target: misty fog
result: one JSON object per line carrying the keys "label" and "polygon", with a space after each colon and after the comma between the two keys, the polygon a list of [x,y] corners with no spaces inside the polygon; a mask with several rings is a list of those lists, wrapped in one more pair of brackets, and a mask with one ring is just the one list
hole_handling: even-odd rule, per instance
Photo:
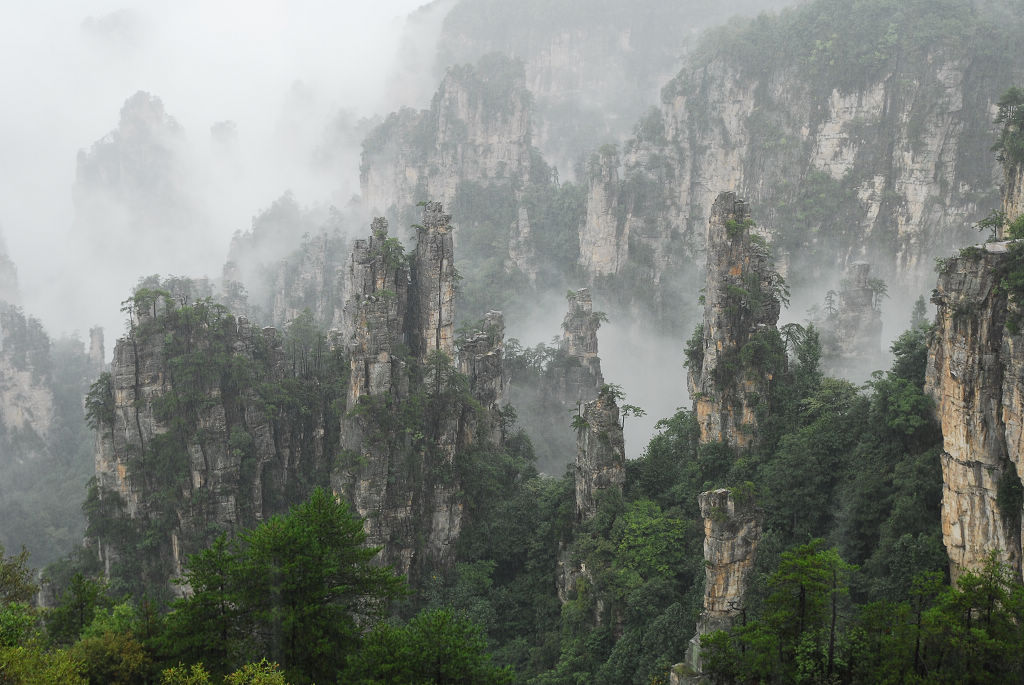
{"label": "misty fog", "polygon": [[[165,5],[148,3],[40,2],[9,9],[0,30],[5,101],[0,137],[4,161],[0,174],[0,225],[19,273],[24,306],[55,332],[85,331],[97,322],[106,326],[108,339],[120,334],[119,306],[139,277],[152,273],[218,277],[232,233],[249,228],[252,217],[290,189],[302,204],[345,204],[358,189],[359,132],[343,135],[362,119],[395,107],[404,92],[392,82],[406,15],[420,4],[417,0],[389,0],[371,5],[318,2],[182,2]],[[77,227],[73,196],[77,155],[118,127],[121,106],[139,90],[160,98],[167,115],[180,126],[172,172],[187,219],[167,222],[165,230],[188,234],[189,241],[172,235],[137,239],[132,222],[108,216],[106,226]],[[95,264],[83,265],[82,251],[96,257]],[[426,50],[416,61],[430,72]],[[403,81],[416,80],[405,66]]]}

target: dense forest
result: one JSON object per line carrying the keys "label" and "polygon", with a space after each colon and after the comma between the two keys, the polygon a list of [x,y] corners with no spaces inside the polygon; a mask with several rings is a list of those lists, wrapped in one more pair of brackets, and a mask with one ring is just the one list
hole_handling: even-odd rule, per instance
{"label": "dense forest", "polygon": [[[811,1],[675,41],[671,27],[693,9],[569,1],[510,8],[492,0],[461,0],[443,18],[438,59],[449,66],[430,105],[360,123],[362,196],[346,209],[303,206],[286,192],[233,238],[221,279],[145,275],[120,304],[125,326],[107,362],[98,328],[87,351],[73,338],[54,339],[15,302],[16,277],[0,304],[0,683],[323,684],[987,683],[1024,681],[1024,244],[1024,66],[1013,47],[1023,8],[1016,2]],[[652,363],[682,367],[687,382],[653,389],[680,408],[656,419],[653,437],[634,455],[624,441],[655,399],[611,372],[606,339],[619,316],[644,335],[669,335],[673,349]],[[158,99],[139,93],[125,104],[119,129],[79,156],[79,186],[109,184],[118,154],[140,165],[128,138],[174,124]],[[576,43],[580,59],[631,41],[659,41],[633,50],[624,75],[562,69],[552,56]],[[615,85],[648,67],[667,71],[658,105],[647,73],[612,107]],[[510,334],[548,324],[553,306],[565,318],[550,343],[531,344]],[[161,161],[149,180],[166,196],[171,153],[148,141]],[[105,187],[104,203],[122,192],[149,212],[144,188]],[[561,180],[555,161],[576,166]],[[492,36],[493,15],[510,24]]]}

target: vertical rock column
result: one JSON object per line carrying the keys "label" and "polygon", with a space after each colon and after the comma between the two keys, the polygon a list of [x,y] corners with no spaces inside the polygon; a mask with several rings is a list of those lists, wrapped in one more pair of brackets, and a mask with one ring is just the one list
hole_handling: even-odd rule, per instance
{"label": "vertical rock column", "polygon": [[351,411],[360,397],[366,395],[380,395],[391,391],[393,383],[401,381],[398,367],[405,364],[393,356],[394,348],[405,341],[404,322],[408,296],[409,278],[404,263],[391,253],[387,246],[388,225],[386,219],[378,218],[372,222],[372,236],[368,239],[356,239],[345,275],[346,291],[349,295],[344,310],[343,338],[347,341],[351,371],[348,406]]}
{"label": "vertical rock column", "polygon": [[582,423],[578,433],[578,447],[575,468],[576,515],[579,522],[587,520],[597,512],[598,495],[601,491],[613,488],[621,492],[625,479],[624,437],[619,415],[619,409],[613,395],[609,391],[598,395],[597,399],[585,404],[582,413]]}
{"label": "vertical rock column", "polygon": [[421,226],[418,230],[418,236],[412,275],[415,298],[414,305],[415,326],[414,335],[414,352],[424,360],[432,351],[439,350],[453,358],[454,284],[456,275],[454,261],[451,216],[444,213],[440,202],[428,202],[424,209]]}
{"label": "vertical rock column", "polygon": [[744,448],[751,445],[757,429],[755,409],[759,402],[767,402],[772,374],[754,359],[754,363],[744,363],[743,348],[759,336],[766,345],[771,345],[781,306],[779,296],[782,280],[773,269],[768,250],[764,243],[750,234],[751,220],[748,206],[731,192],[722,192],[717,198],[712,209],[708,232],[707,270],[703,324],[702,359],[699,376],[691,372],[687,380],[700,428],[700,442],[723,442],[733,447]]}
{"label": "vertical rock column", "polygon": [[762,515],[752,501],[736,496],[727,488],[700,493],[699,503],[705,531],[704,551],[706,580],[703,607],[697,626],[697,633],[691,640],[687,655],[687,663],[696,673],[701,670],[700,636],[731,627],[736,619],[745,611],[744,595],[762,533]]}
{"label": "vertical rock column", "polygon": [[[1002,191],[1002,210],[1005,215],[1007,222],[1011,222],[1024,213],[1024,164],[1006,162],[1003,167],[1004,183]],[[1005,232],[1005,224],[1001,229]],[[1002,238],[1008,237],[1001,233]]]}
{"label": "vertical rock column", "polygon": [[[504,400],[505,388],[505,380],[502,367],[504,347],[504,323],[503,314],[498,311],[489,311],[484,318],[482,327],[460,343],[458,358],[458,370],[468,378],[473,395],[487,411],[493,423],[496,423],[497,415]],[[492,440],[497,441],[501,438],[499,433],[492,433]]]}
{"label": "vertical rock column", "polygon": [[[348,342],[351,368],[348,411],[342,421],[342,445],[346,462],[333,476],[335,490],[346,495],[365,522],[370,544],[384,545],[384,559],[414,582],[428,560],[435,565],[446,565],[454,560],[454,544],[461,528],[462,506],[454,470],[455,452],[468,439],[461,410],[453,404],[450,411],[438,411],[417,437],[403,427],[402,403],[410,397],[410,374],[406,359],[423,367],[426,387],[444,384],[454,356],[453,309],[455,271],[450,220],[439,203],[427,203],[408,274],[399,246],[387,237],[387,223],[382,219],[374,220],[372,238],[355,242],[346,278],[347,299],[343,335]],[[404,358],[398,351],[401,344],[408,344],[411,354]],[[486,354],[481,352],[479,375],[484,372]],[[496,355],[500,387],[500,345]],[[435,352],[445,353],[447,361],[434,357]],[[499,315],[493,322],[502,328]]]}
{"label": "vertical rock column", "polygon": [[[600,492],[611,489],[621,492],[625,482],[624,438],[617,404],[612,392],[601,392],[596,399],[584,405],[577,428],[577,453],[574,472],[576,525],[581,524],[596,515]],[[570,548],[564,541],[560,547],[556,584],[559,597],[563,603],[569,600],[575,591],[578,578],[588,572],[572,561]],[[595,620],[600,623],[603,607],[597,606]]]}
{"label": "vertical rock column", "polygon": [[596,397],[604,382],[598,350],[597,332],[602,322],[600,314],[593,311],[593,304],[589,289],[585,288],[569,293],[569,307],[562,324],[563,334],[559,346],[575,363],[564,368],[564,372],[554,379],[557,394],[567,406],[577,406],[581,403],[590,401]]}
{"label": "vertical rock column", "polygon": [[378,218],[372,222],[372,237],[355,241],[345,276],[348,298],[344,308],[343,338],[346,342],[350,360],[350,379],[346,413],[342,419],[341,444],[347,465],[332,475],[334,490],[343,492],[364,521],[369,543],[384,546],[384,558],[402,572],[408,573],[412,562],[415,528],[411,484],[396,481],[396,473],[403,462],[400,452],[406,446],[379,434],[379,422],[393,401],[399,401],[408,395],[407,363],[396,355],[396,348],[405,341],[405,322],[408,298],[409,277],[403,262],[389,252],[386,220]]}
{"label": "vertical rock column", "polygon": [[624,226],[619,216],[619,201],[620,183],[618,173],[620,161],[618,153],[612,148],[602,148],[591,159],[588,170],[589,183],[586,220],[580,231],[579,264],[585,273],[596,275],[617,274],[627,257],[626,250],[629,236],[624,234]]}
{"label": "vertical rock column", "polygon": [[[749,207],[732,193],[720,193],[714,204],[709,225],[707,275],[699,376],[691,372],[687,379],[699,423],[701,444],[724,443],[734,448],[749,448],[757,434],[756,405],[768,400],[773,371],[762,358],[773,352],[785,364],[785,354],[775,329],[781,306],[779,294],[783,283],[773,268],[766,245],[750,235]],[[736,497],[728,489],[700,493],[699,503],[705,527],[704,554],[706,573],[703,609],[687,655],[687,668],[673,669],[674,682],[679,682],[678,669],[695,675],[688,682],[700,682],[700,637],[716,630],[727,629],[744,609],[744,597],[761,535],[761,516],[752,499]]]}
{"label": "vertical rock column", "polygon": [[1001,511],[998,494],[1000,481],[1020,474],[1020,460],[1024,355],[1019,334],[1011,334],[1005,325],[1010,304],[999,283],[1009,260],[1007,243],[991,243],[945,262],[931,300],[937,305],[936,323],[930,342],[925,391],[935,400],[936,417],[942,426],[944,452],[941,457],[943,479],[942,522],[943,539],[950,562],[951,577],[955,580],[964,570],[980,568],[991,551],[996,550],[1020,573],[1021,563],[1020,512]]}

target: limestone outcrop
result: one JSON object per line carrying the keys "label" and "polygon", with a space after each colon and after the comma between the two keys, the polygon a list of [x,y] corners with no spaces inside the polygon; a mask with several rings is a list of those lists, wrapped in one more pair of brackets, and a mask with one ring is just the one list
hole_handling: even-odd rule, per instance
{"label": "limestone outcrop", "polygon": [[1008,222],[1012,222],[1024,213],[1024,164],[1018,163],[1006,163],[1004,167],[1002,198],[1002,210]]}
{"label": "limestone outcrop", "polygon": [[700,637],[716,631],[729,629],[744,612],[746,606],[744,598],[762,534],[763,515],[750,498],[738,495],[727,489],[702,492],[698,498],[705,531],[704,551],[705,567],[705,588],[703,606],[697,625],[696,635],[692,638],[687,656],[687,662],[691,669],[699,673],[701,669]]}
{"label": "limestone outcrop", "polygon": [[[585,179],[590,188],[585,226],[581,232],[579,266],[595,278],[612,273],[634,284],[657,284],[656,296],[664,309],[672,308],[672,274],[682,273],[705,248],[705,226],[718,188],[733,188],[755,206],[754,218],[777,245],[779,263],[795,287],[811,287],[828,274],[865,259],[873,264],[876,274],[894,286],[922,290],[929,285],[932,261],[973,239],[971,227],[996,200],[997,165],[967,161],[991,159],[989,138],[964,133],[987,130],[997,87],[980,88],[969,79],[972,47],[885,60],[891,66],[856,84],[842,84],[842,75],[815,73],[786,58],[763,55],[754,68],[743,50],[732,48],[745,39],[722,34],[719,48],[692,56],[662,91],[660,113],[643,118],[622,151],[617,184],[608,157],[591,166]],[[821,11],[811,6],[766,21],[766,27],[747,31],[797,31],[799,15]],[[910,91],[897,84],[915,83]]]}
{"label": "limestone outcrop", "polygon": [[785,354],[778,355],[778,336],[775,327],[779,316],[784,285],[778,273],[774,271],[767,246],[759,236],[752,235],[749,206],[731,192],[723,192],[717,198],[711,212],[708,230],[708,251],[703,324],[689,360],[688,385],[700,427],[700,442],[722,442],[736,448],[751,446],[757,430],[758,411],[767,409],[773,373],[780,370],[772,365],[785,364]]}
{"label": "limestone outcrop", "polygon": [[580,266],[589,274],[600,276],[618,273],[628,254],[627,240],[623,240],[619,207],[620,181],[619,177],[620,157],[615,146],[607,146],[600,149],[592,156],[588,170],[588,187],[586,220],[580,230]]}
{"label": "limestone outcrop", "polygon": [[405,321],[408,304],[409,274],[397,246],[389,241],[387,221],[378,217],[372,224],[372,235],[367,239],[356,239],[344,277],[346,293],[351,293],[344,306],[344,324],[342,338],[347,347],[351,372],[347,407],[350,412],[361,397],[387,394],[398,383],[397,394],[403,397],[408,390],[401,385],[406,382],[404,371],[405,361],[394,354],[399,346],[405,343]]}
{"label": "limestone outcrop", "polygon": [[1021,505],[1005,495],[1018,487],[1022,467],[1022,423],[1024,419],[1024,347],[1019,331],[1020,305],[1000,284],[1008,271],[1021,269],[1024,264],[1019,244],[998,242],[968,249],[943,263],[932,301],[938,309],[930,345],[925,389],[935,401],[935,413],[943,431],[942,471],[943,475],[942,530],[954,581],[966,569],[979,569],[991,551],[995,550],[1021,574]]}
{"label": "limestone outcrop", "polygon": [[[454,274],[450,218],[439,203],[427,203],[417,249],[408,257],[383,218],[374,220],[369,239],[357,240],[341,276],[346,293],[342,329],[325,336],[308,317],[300,316],[282,329],[257,327],[203,296],[210,284],[181,280],[144,283],[131,300],[132,327],[116,345],[110,374],[102,376],[89,401],[98,431],[95,458],[96,485],[89,499],[95,547],[109,575],[159,589],[180,572],[186,556],[206,546],[217,532],[248,528],[304,498],[317,485],[330,487],[364,518],[370,543],[383,546],[382,559],[417,582],[424,567],[441,568],[452,563],[463,510],[455,454],[475,441],[501,440],[503,320],[500,312],[490,312],[481,331],[465,340],[458,363],[454,359],[452,295]],[[144,537],[153,552],[131,567],[124,552]],[[469,376],[468,389],[456,373],[459,368]]]}
{"label": "limestone outcrop", "polygon": [[[346,414],[341,419],[342,466],[332,474],[332,485],[365,519],[369,542],[384,546],[383,559],[415,581],[427,565],[434,569],[453,564],[455,543],[461,529],[463,508],[455,465],[456,452],[474,442],[501,440],[497,417],[503,398],[502,356],[504,324],[501,312],[489,312],[480,329],[461,342],[457,361],[453,328],[455,272],[451,218],[440,203],[425,203],[414,250],[407,260],[398,241],[388,236],[387,222],[382,218],[374,219],[370,240],[357,240],[345,275],[347,298],[342,335],[349,355],[350,375]],[[471,396],[486,408],[489,420],[477,421],[469,409],[468,398],[459,395],[456,370],[468,376]],[[414,399],[420,415],[412,417],[402,407]]]}
{"label": "limestone outcrop", "polygon": [[458,342],[458,361],[459,371],[467,377],[476,398],[487,411],[493,414],[499,411],[505,403],[506,383],[503,367],[504,333],[504,318],[501,312],[489,311],[482,321],[480,327]]}

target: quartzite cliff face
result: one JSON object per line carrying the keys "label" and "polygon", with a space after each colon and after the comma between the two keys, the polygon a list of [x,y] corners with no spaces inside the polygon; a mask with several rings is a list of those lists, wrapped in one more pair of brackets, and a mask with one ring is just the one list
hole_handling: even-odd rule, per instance
{"label": "quartzite cliff face", "polygon": [[701,443],[720,442],[739,448],[750,446],[756,434],[758,421],[757,410],[769,402],[772,371],[765,358],[777,344],[776,326],[781,306],[782,280],[773,269],[768,249],[763,241],[751,235],[750,209],[731,192],[722,192],[712,208],[708,231],[708,255],[704,315],[700,338],[693,341],[697,348],[690,353],[688,383],[700,429]]}
{"label": "quartzite cliff face", "polygon": [[[679,75],[663,89],[661,110],[641,120],[619,156],[614,150],[597,154],[590,166],[587,220],[581,233],[579,265],[594,276],[616,275],[638,283],[661,283],[657,297],[671,301],[670,275],[683,271],[704,246],[704,227],[718,188],[732,188],[752,202],[757,222],[775,239],[780,263],[795,287],[806,286],[861,259],[872,262],[878,276],[895,285],[924,289],[930,279],[931,260],[971,240],[971,226],[995,199],[996,167],[987,151],[994,97],[1006,87],[977,71],[978,47],[953,35],[920,37],[921,24],[909,9],[890,17],[864,40],[876,40],[888,30],[901,39],[874,47],[871,64],[858,64],[859,52],[810,27],[831,25],[839,5],[818,2],[746,24],[735,22],[690,57]],[[950,20],[985,31],[984,13],[951,6],[941,10]],[[851,8],[849,21],[862,29],[879,20]],[[1007,49],[997,59],[1016,64],[1020,57]]]}
{"label": "quartzite cliff face", "polygon": [[701,670],[700,637],[719,630],[727,630],[746,609],[744,597],[761,538],[763,514],[755,506],[750,498],[738,497],[727,488],[700,493],[699,504],[705,532],[704,550],[705,570],[705,587],[703,607],[697,626],[696,636],[692,637],[686,663],[696,672]]}
{"label": "quartzite cliff face", "polygon": [[[954,581],[964,570],[980,568],[989,554],[996,549],[1020,576],[1022,570],[1020,478],[1024,471],[1024,344],[1021,334],[1023,293],[1015,285],[1024,269],[1024,245],[1018,241],[988,243],[963,250],[958,256],[943,261],[932,301],[938,308],[929,346],[926,389],[935,401],[937,418],[941,423],[944,451],[941,457],[943,478],[942,529]],[[1020,183],[1020,164],[1006,163],[1002,207],[1008,223],[1020,216],[1024,190]]]}
{"label": "quartzite cliff face", "polygon": [[1019,316],[1017,302],[1011,302],[999,283],[1008,268],[1020,268],[1020,254],[1010,255],[1008,243],[990,243],[945,262],[932,298],[938,309],[929,349],[926,389],[935,401],[936,415],[942,426],[944,452],[941,456],[943,477],[942,530],[954,580],[966,569],[979,569],[990,552],[996,549],[1020,573],[1021,562],[1019,501],[1015,511],[1007,511],[999,495],[1021,473],[1022,372],[1024,368],[1024,351],[1020,335],[1007,328],[1007,316]]}
{"label": "quartzite cliff face", "polygon": [[[577,452],[574,471],[575,495],[575,524],[577,528],[595,516],[599,507],[601,494],[610,491],[621,495],[626,476],[623,430],[618,407],[613,389],[605,386],[595,400],[585,403],[576,420],[577,440]],[[556,582],[558,596],[564,604],[575,594],[579,577],[588,577],[589,571],[573,559],[573,548],[570,540],[562,540],[560,544]],[[594,609],[594,621],[598,623],[606,619],[603,604],[598,602]]]}

